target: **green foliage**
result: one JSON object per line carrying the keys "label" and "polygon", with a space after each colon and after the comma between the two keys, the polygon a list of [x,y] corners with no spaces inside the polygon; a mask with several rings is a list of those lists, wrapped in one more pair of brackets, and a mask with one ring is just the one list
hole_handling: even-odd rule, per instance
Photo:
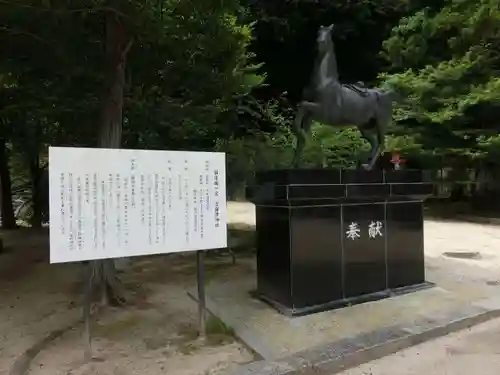
{"label": "green foliage", "polygon": [[398,26],[393,29],[391,37],[384,42],[384,56],[392,63],[393,73],[380,75],[385,85],[395,88],[405,95],[406,101],[397,108],[395,118],[399,126],[394,129],[413,135],[424,149],[437,155],[452,155],[469,160],[489,158],[499,153],[495,149],[499,144],[497,132],[500,97],[500,81],[499,77],[500,57],[500,2],[496,0],[449,0],[439,9],[424,9],[407,18],[403,18]]}
{"label": "green foliage", "polygon": [[[246,51],[251,39],[251,25],[240,22],[242,9],[236,1],[171,0],[148,2],[130,0],[126,2],[86,1],[72,1],[50,2],[43,6],[36,1],[3,5],[0,20],[5,27],[0,30],[0,39],[8,57],[0,64],[0,74],[14,76],[14,89],[3,99],[10,104],[1,106],[0,115],[13,128],[20,129],[18,139],[34,139],[34,129],[39,128],[39,138],[52,143],[91,144],[95,142],[95,128],[105,74],[103,61],[105,40],[103,14],[111,9],[120,16],[132,45],[127,62],[127,85],[124,118],[126,142],[145,147],[165,147],[167,142],[169,146],[186,147],[186,139],[200,138],[205,141],[217,134],[217,119],[230,105],[234,98],[248,95],[254,87],[262,84],[263,78],[254,72],[260,67],[252,63],[253,56]],[[43,23],[43,29],[36,26]]]}
{"label": "green foliage", "polygon": [[[212,1],[188,0],[190,1],[170,1],[162,16],[163,24],[161,34],[132,50],[129,66],[134,83],[126,109],[126,113],[132,133],[141,133],[135,147],[182,148],[198,149],[211,147],[215,138],[227,132],[227,124],[220,121],[224,113],[233,108],[234,100],[247,96],[253,88],[262,84],[263,78],[254,72],[260,67],[252,63],[253,56],[245,51],[251,40],[251,25],[239,23],[239,14],[243,11],[236,2],[226,1],[222,2]],[[126,138],[134,138],[133,134]]]}
{"label": "green foliage", "polygon": [[[243,137],[219,140],[216,147],[218,151],[226,152],[228,189],[229,196],[233,198],[240,198],[244,196],[244,190],[246,186],[250,186],[254,183],[255,172],[271,169],[285,169],[290,167],[294,151],[295,137],[290,127],[285,125],[280,127],[276,132],[270,133],[255,131]],[[367,143],[356,129],[352,128],[339,129],[315,123],[312,128],[311,133],[303,153],[304,167],[309,168],[351,168],[356,166],[357,160],[361,157],[361,153],[368,151],[369,147]]]}
{"label": "green foliage", "polygon": [[216,143],[215,150],[222,152],[226,152],[226,176],[228,187],[228,195],[231,197],[243,197],[245,186],[253,183],[256,171],[267,169],[276,169],[289,167],[293,152],[293,137],[288,127],[284,127],[273,133],[269,134],[257,131],[252,132],[244,137],[220,139]]}
{"label": "green foliage", "polygon": [[[9,140],[15,161],[24,170],[35,161],[43,169],[48,144],[87,146],[96,144],[96,129],[106,76],[104,15],[111,10],[118,15],[132,44],[127,60],[124,108],[124,146],[129,148],[212,149],[227,151],[230,189],[240,191],[246,182],[251,184],[255,170],[289,167],[295,140],[290,131],[291,103],[298,98],[309,76],[314,54],[314,38],[319,25],[333,23],[342,81],[372,80],[384,69],[390,71],[380,75],[383,85],[398,89],[407,99],[396,108],[394,125],[386,142],[386,151],[398,151],[405,157],[442,161],[444,156],[452,155],[460,160],[495,160],[500,146],[497,125],[500,86],[499,73],[499,0],[470,0],[312,1],[273,2],[257,0],[172,0],[150,1],[70,0],[44,1],[0,2],[0,39],[5,57],[0,62],[0,135]],[[315,124],[304,155],[307,167],[351,167],[368,147],[355,129],[336,129]],[[384,38],[383,53],[377,57]]]}
{"label": "green foliage", "polygon": [[234,329],[225,324],[222,320],[215,316],[210,314],[206,322],[206,333],[209,335],[223,335],[233,337],[235,334]]}
{"label": "green foliage", "polygon": [[252,37],[252,25],[241,21],[244,9],[235,1],[186,0],[142,1],[77,1],[40,2],[34,1],[0,3],[0,41],[5,57],[0,63],[0,135],[10,140],[15,152],[21,154],[27,169],[29,164],[45,156],[48,144],[57,145],[90,146],[96,144],[97,126],[106,75],[104,56],[106,40],[104,14],[111,11],[119,16],[132,47],[127,57],[124,111],[124,146],[129,147],[183,149],[211,149],[217,137],[233,132],[225,114],[238,110],[235,102],[245,100],[253,88],[262,84],[264,77],[258,74],[253,55],[246,51]]}
{"label": "green foliage", "polygon": [[306,165],[317,167],[349,168],[355,166],[360,155],[360,153],[369,151],[369,147],[366,141],[362,139],[360,133],[354,128],[348,128],[340,129],[315,123],[312,127],[310,140],[304,151]]}
{"label": "green foliage", "polygon": [[488,136],[482,135],[477,138],[478,145],[481,151],[485,157],[487,161],[492,162],[498,163],[498,160],[500,160],[500,136],[498,135]]}

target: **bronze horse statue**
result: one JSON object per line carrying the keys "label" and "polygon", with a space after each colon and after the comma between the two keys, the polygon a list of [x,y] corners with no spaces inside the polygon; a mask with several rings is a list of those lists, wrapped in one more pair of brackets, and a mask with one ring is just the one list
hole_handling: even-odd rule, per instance
{"label": "bronze horse statue", "polygon": [[363,166],[367,169],[373,169],[383,150],[386,130],[392,119],[392,107],[396,97],[396,93],[391,91],[383,91],[366,88],[362,83],[352,84],[341,84],[339,80],[336,57],[333,42],[331,36],[333,25],[327,27],[321,26],[318,32],[317,41],[318,53],[314,70],[310,85],[305,89],[303,101],[299,103],[294,123],[294,129],[297,139],[297,143],[293,160],[293,166],[298,168],[303,150],[313,121],[317,121],[326,125],[338,128],[356,126],[362,135],[369,143],[371,147],[371,154],[369,162]]}

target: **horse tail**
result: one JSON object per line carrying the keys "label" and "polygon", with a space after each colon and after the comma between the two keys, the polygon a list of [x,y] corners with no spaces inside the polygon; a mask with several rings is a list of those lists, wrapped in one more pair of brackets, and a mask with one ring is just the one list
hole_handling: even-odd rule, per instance
{"label": "horse tail", "polygon": [[376,128],[377,138],[381,147],[385,147],[384,146],[385,129],[383,129],[384,124],[382,123],[383,121],[383,116],[380,115],[382,115],[384,110],[381,98],[382,100],[383,93],[376,92],[376,97],[378,110],[379,114],[378,115]]}
{"label": "horse tail", "polygon": [[391,92],[376,92],[376,98],[377,106],[376,117],[377,121],[375,129],[376,131],[377,140],[379,144],[379,150],[380,154],[383,154],[385,147],[385,136],[388,126],[392,119],[392,108],[393,98],[394,92],[390,91]]}
{"label": "horse tail", "polygon": [[302,131],[302,127],[303,121],[298,121],[298,115],[296,112],[295,117],[292,122],[292,128],[296,136]]}
{"label": "horse tail", "polygon": [[[315,99],[316,91],[312,83],[303,88],[302,93],[302,101],[308,101],[313,102]],[[303,129],[303,124],[304,122],[302,117],[301,116],[302,120],[303,121],[297,122],[297,118],[295,119],[293,127],[295,133],[297,134],[302,133]],[[299,108],[300,106],[300,101],[299,103]]]}
{"label": "horse tail", "polygon": [[292,162],[292,166],[296,168],[299,166],[301,156],[305,146],[307,135],[310,129],[311,121],[310,114],[299,104],[295,117],[293,124],[293,130],[295,134],[296,138],[296,146],[294,156]]}

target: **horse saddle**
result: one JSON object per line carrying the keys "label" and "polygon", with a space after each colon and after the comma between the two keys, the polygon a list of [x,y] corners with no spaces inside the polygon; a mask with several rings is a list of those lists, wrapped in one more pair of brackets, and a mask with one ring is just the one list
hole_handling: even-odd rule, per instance
{"label": "horse saddle", "polygon": [[349,84],[344,84],[344,88],[345,87],[356,93],[362,97],[365,97],[369,95],[368,89],[364,84],[363,82],[359,82],[355,83]]}

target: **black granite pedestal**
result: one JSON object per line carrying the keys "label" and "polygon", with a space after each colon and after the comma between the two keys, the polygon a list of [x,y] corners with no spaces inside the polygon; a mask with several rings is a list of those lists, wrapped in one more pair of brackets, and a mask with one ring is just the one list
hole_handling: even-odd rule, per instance
{"label": "black granite pedestal", "polygon": [[268,171],[258,174],[256,187],[249,191],[250,198],[256,205],[257,255],[257,296],[287,315],[302,315],[409,292],[431,286],[425,280],[423,233],[423,200],[432,193],[432,184],[425,179],[423,171],[405,170],[396,171],[334,170],[297,169]]}

